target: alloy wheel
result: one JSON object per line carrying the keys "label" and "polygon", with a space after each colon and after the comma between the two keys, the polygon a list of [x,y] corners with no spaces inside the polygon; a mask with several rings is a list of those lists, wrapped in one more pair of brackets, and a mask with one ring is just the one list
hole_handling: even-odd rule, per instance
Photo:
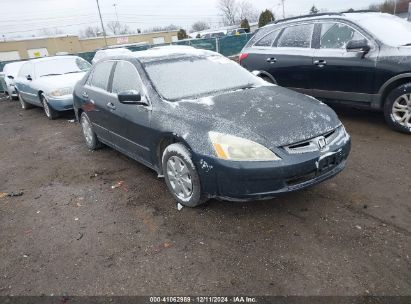
{"label": "alloy wheel", "polygon": [[88,145],[91,146],[93,142],[93,132],[91,128],[91,126],[88,120],[85,116],[82,116],[81,120],[81,124],[83,132],[83,134]]}
{"label": "alloy wheel", "polygon": [[43,105],[45,113],[47,117],[50,117],[51,113],[50,115],[50,109],[47,101],[46,98],[43,97]]}
{"label": "alloy wheel", "polygon": [[177,197],[183,200],[189,200],[193,193],[193,183],[187,166],[182,159],[177,156],[173,156],[168,159],[167,164],[167,176],[171,186],[174,192]]}
{"label": "alloy wheel", "polygon": [[399,124],[408,128],[411,128],[411,93],[406,93],[397,98],[394,102],[392,108],[392,113],[395,120]]}

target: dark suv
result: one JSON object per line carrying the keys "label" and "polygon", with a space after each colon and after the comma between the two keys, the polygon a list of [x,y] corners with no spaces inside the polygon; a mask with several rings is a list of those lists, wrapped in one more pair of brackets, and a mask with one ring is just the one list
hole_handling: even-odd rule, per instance
{"label": "dark suv", "polygon": [[356,12],[354,13],[328,13],[285,19],[268,25],[258,30],[245,47],[240,56],[241,65],[269,81],[315,97],[327,102],[335,102],[351,105],[383,110],[387,122],[393,129],[411,134],[411,23],[391,15],[373,12]]}

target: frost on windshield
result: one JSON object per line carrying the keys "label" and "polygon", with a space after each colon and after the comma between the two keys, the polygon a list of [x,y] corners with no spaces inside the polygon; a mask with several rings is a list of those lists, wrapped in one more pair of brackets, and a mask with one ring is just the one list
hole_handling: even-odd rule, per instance
{"label": "frost on windshield", "polygon": [[149,76],[158,92],[166,99],[172,101],[193,98],[198,98],[214,94],[216,93],[257,86],[261,85],[261,80],[230,60],[221,56],[210,56],[206,57],[190,57],[179,59],[163,61],[159,61],[146,64],[146,69]]}
{"label": "frost on windshield", "polygon": [[411,23],[398,17],[383,13],[372,13],[368,14],[352,14],[352,19],[355,19],[362,26],[373,34],[382,42],[388,45],[393,46],[403,46],[411,43]]}
{"label": "frost on windshield", "polygon": [[77,57],[68,57],[64,58],[62,57],[60,58],[53,58],[49,60],[40,61],[36,63],[36,71],[38,76],[57,75],[72,73],[83,72],[88,70],[91,65],[86,61],[81,58]]}

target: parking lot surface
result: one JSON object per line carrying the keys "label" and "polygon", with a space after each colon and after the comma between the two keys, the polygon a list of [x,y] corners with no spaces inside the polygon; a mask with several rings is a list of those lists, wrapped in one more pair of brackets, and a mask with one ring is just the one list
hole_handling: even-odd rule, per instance
{"label": "parking lot surface", "polygon": [[47,120],[41,108],[22,111],[17,103],[0,100],[0,192],[9,193],[22,191],[24,195],[12,197],[0,195],[0,295],[219,295],[411,295],[411,137],[388,129],[381,113],[348,109],[335,109],[352,137],[352,150],[347,168],[338,176],[317,186],[268,201],[241,203],[224,202],[213,200],[199,208],[178,210],[163,181],[151,170],[109,148],[91,152],[85,146],[79,124],[68,121],[74,117],[70,113],[55,121]]}

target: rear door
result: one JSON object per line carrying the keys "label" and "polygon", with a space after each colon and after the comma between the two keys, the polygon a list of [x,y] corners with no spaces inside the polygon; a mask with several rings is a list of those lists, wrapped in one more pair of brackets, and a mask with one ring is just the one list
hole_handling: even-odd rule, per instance
{"label": "rear door", "polygon": [[112,107],[111,111],[112,119],[111,129],[113,141],[118,149],[128,155],[145,163],[150,164],[150,153],[149,144],[150,140],[149,134],[151,107],[143,105],[123,104],[118,101],[118,94],[127,91],[135,91],[140,93],[143,99],[147,99],[144,93],[142,81],[137,69],[133,63],[123,60],[119,60],[116,65],[113,77],[111,93],[109,99]]}
{"label": "rear door", "polygon": [[[320,98],[327,98],[341,100],[369,102],[372,100],[373,86],[375,74],[376,59],[378,52],[376,45],[362,33],[359,30],[348,24],[336,21],[322,22],[319,40],[313,59],[313,66],[315,67],[312,80],[313,91],[313,95]],[[364,40],[365,38],[373,49],[367,54],[346,51],[346,46],[349,41],[356,40]]]}
{"label": "rear door", "polygon": [[288,26],[281,32],[274,45],[274,51],[270,59],[273,63],[271,65],[270,73],[276,80],[279,85],[305,93],[311,94],[311,75],[313,71],[313,66],[312,66],[314,50],[312,47],[312,40],[314,29],[314,23],[302,23]]}
{"label": "rear door", "polygon": [[109,131],[111,127],[113,118],[111,110],[108,105],[110,101],[109,85],[112,74],[114,63],[114,61],[102,61],[104,62],[97,63],[90,75],[90,76],[83,89],[82,97],[87,105],[88,103],[87,114],[93,124],[94,130],[98,136],[100,138],[104,141],[112,142]]}

